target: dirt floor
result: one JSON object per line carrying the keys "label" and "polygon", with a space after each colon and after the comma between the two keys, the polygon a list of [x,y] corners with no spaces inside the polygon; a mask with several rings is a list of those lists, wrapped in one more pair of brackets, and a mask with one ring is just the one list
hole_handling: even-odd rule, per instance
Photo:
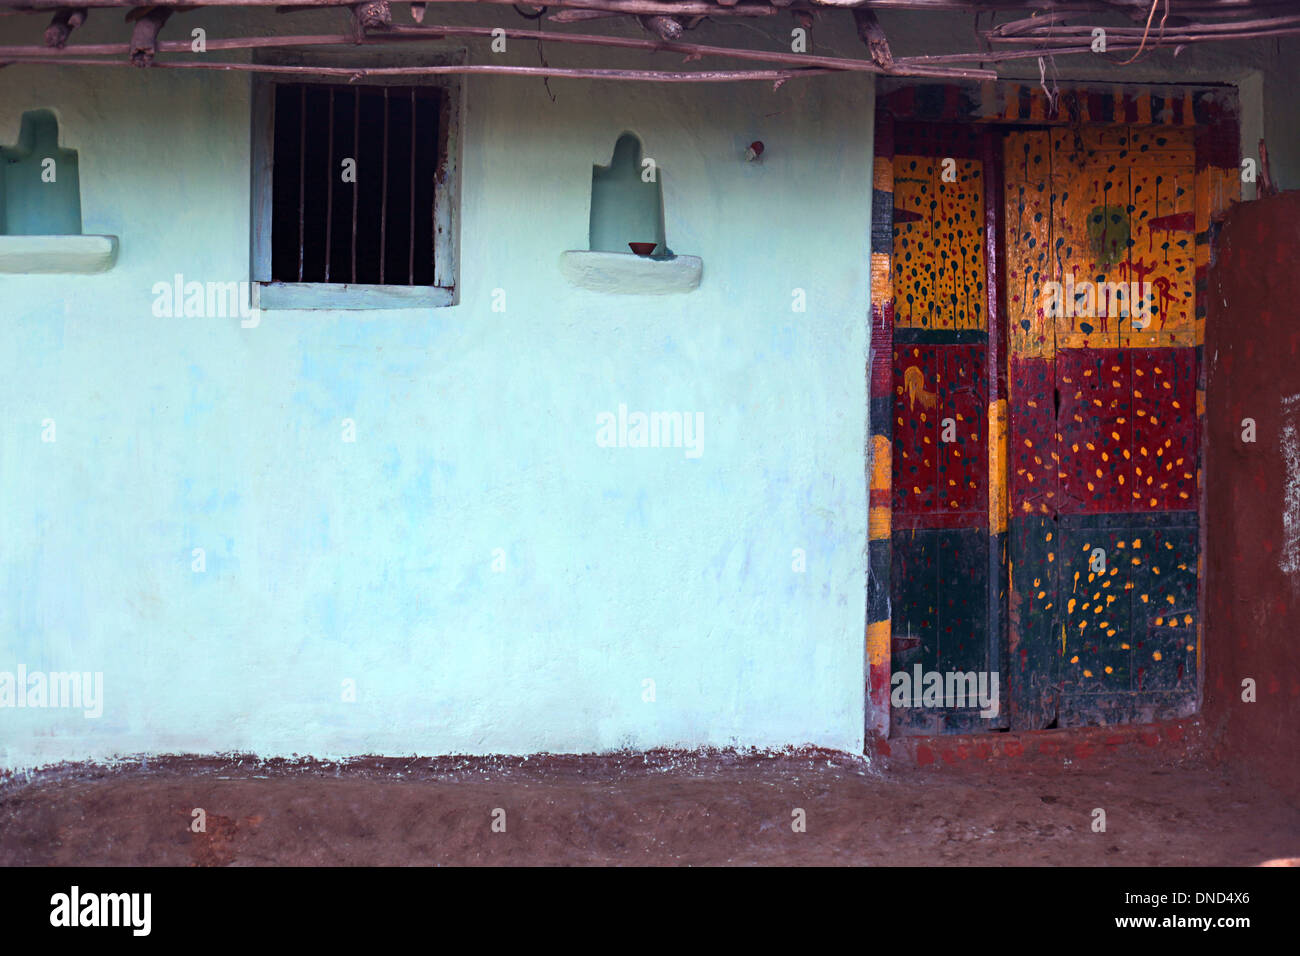
{"label": "dirt floor", "polygon": [[[1300,811],[1280,796],[1218,770],[1129,759],[1104,767],[1053,770],[874,771],[861,757],[807,751],[781,754],[625,754],[581,757],[368,759],[344,765],[208,758],[170,758],[114,767],[66,766],[0,785],[0,865],[358,865],[511,864],[1246,865],[1300,855]],[[1106,810],[1106,832],[1092,832],[1095,807]],[[206,832],[191,832],[194,808],[206,813]],[[505,810],[505,832],[493,832],[493,813]],[[806,832],[793,831],[797,808],[806,814]]]}

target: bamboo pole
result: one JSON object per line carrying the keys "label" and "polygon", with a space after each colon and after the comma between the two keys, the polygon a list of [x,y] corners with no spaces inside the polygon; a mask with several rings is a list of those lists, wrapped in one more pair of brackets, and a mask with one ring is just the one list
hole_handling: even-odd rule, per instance
{"label": "bamboo pole", "polygon": [[[571,43],[660,52],[681,53],[690,56],[710,56],[802,66],[819,67],[841,70],[878,73],[883,72],[878,65],[868,60],[810,54],[798,54],[783,50],[765,51],[687,42],[638,39],[600,35],[514,29],[504,29],[508,38],[534,39],[558,43]],[[491,37],[494,28],[437,26],[433,27],[399,26],[385,32],[384,36],[422,38],[421,34],[431,33],[463,37]],[[990,70],[942,70],[930,72],[930,68],[922,67],[925,72],[910,75],[980,79],[995,79],[996,75]],[[909,75],[905,68],[901,75]]]}
{"label": "bamboo pole", "polygon": [[[658,41],[646,39],[505,28],[506,37],[559,43],[600,46],[656,52],[679,53],[692,56],[709,56],[839,71],[881,73],[879,65],[866,60],[779,51],[766,51],[702,44]],[[213,38],[206,40],[210,51],[356,44],[350,34],[269,37]],[[496,28],[424,25],[396,27],[365,39],[362,46],[381,46],[396,42],[429,40],[445,37],[490,38]],[[128,50],[128,44],[79,44],[55,51],[39,46],[0,46],[0,58],[56,57],[60,60],[79,57],[124,55]],[[977,79],[996,79],[996,74],[989,70],[950,68],[922,65],[912,68],[904,61],[896,61],[892,74]],[[190,53],[190,41],[163,41],[158,44],[159,51],[166,53]]]}
{"label": "bamboo pole", "polygon": [[[379,76],[415,76],[475,74],[674,83],[697,82],[771,81],[782,84],[791,79],[837,72],[827,69],[725,71],[717,70],[678,72],[638,70],[538,67],[477,64],[401,67],[372,67],[350,68],[198,61],[194,62],[154,62],[149,69],[183,69],[248,72],[264,74],[334,76],[347,78],[352,81]],[[131,66],[130,61],[42,56],[38,57],[8,58],[0,62],[0,66],[41,65],[61,65],[119,67]]]}

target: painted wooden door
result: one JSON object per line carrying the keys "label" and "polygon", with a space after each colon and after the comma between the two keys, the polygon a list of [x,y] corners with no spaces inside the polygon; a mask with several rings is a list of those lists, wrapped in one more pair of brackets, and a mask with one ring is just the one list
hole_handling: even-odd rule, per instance
{"label": "painted wooden door", "polygon": [[1024,729],[1151,720],[1192,714],[1196,705],[1200,620],[1198,608],[1199,524],[1197,404],[1199,400],[1202,332],[1195,301],[1196,176],[1193,131],[1185,128],[1112,126],[1010,131],[1004,141],[1005,308],[1008,334],[1011,726]]}
{"label": "painted wooden door", "polygon": [[968,731],[1006,726],[1005,706],[991,719],[974,700],[955,694],[945,678],[942,699],[922,697],[920,684],[934,674],[976,674],[1002,694],[1004,502],[998,501],[1004,482],[990,479],[990,457],[995,456],[999,436],[995,339],[991,344],[989,264],[985,243],[989,137],[971,127],[899,124],[895,131],[893,238],[894,277],[891,615],[891,731],[896,734]]}

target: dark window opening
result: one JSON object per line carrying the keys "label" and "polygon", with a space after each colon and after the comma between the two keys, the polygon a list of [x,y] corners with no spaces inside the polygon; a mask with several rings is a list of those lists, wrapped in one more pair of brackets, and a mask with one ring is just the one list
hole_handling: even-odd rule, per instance
{"label": "dark window opening", "polygon": [[[430,87],[279,84],[275,85],[271,236],[273,281],[428,286],[434,284],[435,181],[440,161],[440,90]],[[345,174],[345,160],[355,160],[355,176]]]}

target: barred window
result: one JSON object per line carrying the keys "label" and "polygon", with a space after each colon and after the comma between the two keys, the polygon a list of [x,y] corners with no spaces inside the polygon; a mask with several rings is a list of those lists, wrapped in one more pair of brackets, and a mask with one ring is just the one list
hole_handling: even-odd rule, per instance
{"label": "barred window", "polygon": [[[449,89],[435,85],[380,85],[268,82],[261,96],[260,150],[255,171],[255,277],[263,284],[262,307],[368,308],[450,303],[453,289],[451,208],[442,208],[451,202],[448,122],[451,115]],[[302,295],[308,287],[321,294],[315,301]]]}

